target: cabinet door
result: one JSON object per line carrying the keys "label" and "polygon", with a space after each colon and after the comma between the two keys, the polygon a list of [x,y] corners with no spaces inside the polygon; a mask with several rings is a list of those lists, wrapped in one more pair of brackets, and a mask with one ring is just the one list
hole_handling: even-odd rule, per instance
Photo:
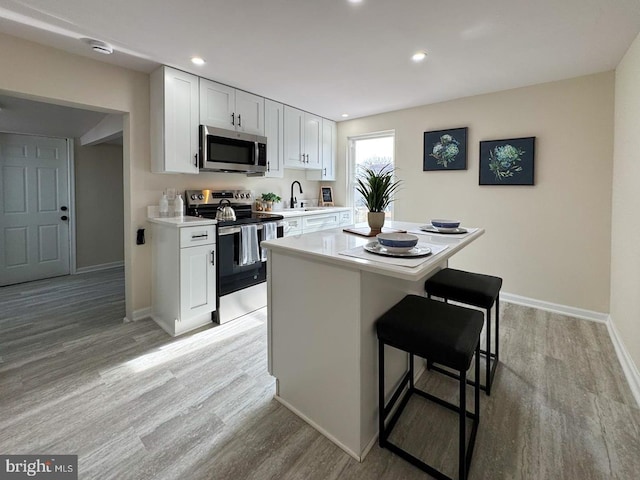
{"label": "cabinet door", "polygon": [[240,90],[236,90],[235,101],[235,116],[236,130],[263,136],[265,135],[264,114],[265,102],[265,98]]}
{"label": "cabinet door", "polygon": [[284,152],[285,156],[284,163],[285,167],[292,168],[305,168],[305,164],[303,155],[304,127],[304,112],[299,110],[285,105],[284,110]]}
{"label": "cabinet door", "polygon": [[284,105],[265,98],[265,135],[267,138],[267,170],[264,176],[269,177],[282,178],[284,171]]}
{"label": "cabinet door", "polygon": [[307,171],[306,176],[308,180],[325,181],[335,181],[336,158],[337,148],[337,127],[336,122],[326,119],[322,119],[322,131],[321,154],[321,170],[311,170]]}
{"label": "cabinet door", "polygon": [[180,249],[180,319],[185,320],[197,315],[205,314],[216,310],[215,262],[215,244],[199,246]]}
{"label": "cabinet door", "polygon": [[322,118],[305,112],[304,137],[304,147],[303,152],[306,156],[305,167],[311,169],[320,169],[321,167],[322,126]]}
{"label": "cabinet door", "polygon": [[197,158],[199,145],[198,134],[198,77],[184,72],[167,67],[163,67],[152,74],[150,87],[151,91],[151,137],[152,171],[159,173],[198,173]]}
{"label": "cabinet door", "polygon": [[231,87],[200,78],[200,124],[228,129],[234,129],[236,122],[234,110],[235,104],[235,89]]}

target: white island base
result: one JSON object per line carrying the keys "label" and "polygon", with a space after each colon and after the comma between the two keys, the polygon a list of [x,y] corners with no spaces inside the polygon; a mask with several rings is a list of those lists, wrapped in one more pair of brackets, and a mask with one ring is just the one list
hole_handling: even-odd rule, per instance
{"label": "white island base", "polygon": [[[372,241],[334,230],[274,240],[262,244],[269,248],[268,295],[269,372],[276,377],[276,398],[357,460],[362,461],[377,439],[378,425],[377,338],[374,323],[383,313],[409,293],[424,295],[424,280],[447,264],[448,258],[483,233],[481,229],[463,239],[447,238],[448,248],[416,268],[399,267],[341,255],[337,252]],[[388,396],[394,390],[407,368],[407,354],[388,347],[385,351],[385,379]],[[396,223],[396,227],[409,228],[413,225]],[[428,242],[431,237],[427,235],[420,240]],[[435,240],[442,245],[442,236]]]}

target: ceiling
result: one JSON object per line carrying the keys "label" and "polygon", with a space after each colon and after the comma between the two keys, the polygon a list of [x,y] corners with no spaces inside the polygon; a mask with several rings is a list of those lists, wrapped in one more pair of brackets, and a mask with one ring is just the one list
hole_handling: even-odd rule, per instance
{"label": "ceiling", "polygon": [[[614,69],[640,30],[640,0],[364,0],[357,5],[344,0],[183,0],[174,2],[153,0],[0,0],[0,31],[82,55],[147,72],[163,63],[340,121],[342,113],[349,113],[351,118]],[[79,39],[88,37],[108,42],[116,51],[111,57],[94,53]],[[416,64],[409,59],[418,49],[428,52],[426,61]],[[188,59],[197,54],[208,62],[202,67],[195,67]]]}

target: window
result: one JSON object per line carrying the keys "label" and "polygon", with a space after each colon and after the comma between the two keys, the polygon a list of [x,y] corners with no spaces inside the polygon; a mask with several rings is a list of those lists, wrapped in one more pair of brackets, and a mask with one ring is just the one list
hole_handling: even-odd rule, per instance
{"label": "window", "polygon": [[[348,180],[347,190],[349,197],[349,204],[354,206],[355,214],[354,223],[367,222],[367,210],[363,197],[355,190],[355,180],[362,167],[370,168],[377,171],[387,165],[394,166],[394,157],[395,135],[393,131],[382,132],[351,137],[349,139],[349,156],[347,182]],[[385,218],[391,220],[393,219],[393,203],[387,208]]]}

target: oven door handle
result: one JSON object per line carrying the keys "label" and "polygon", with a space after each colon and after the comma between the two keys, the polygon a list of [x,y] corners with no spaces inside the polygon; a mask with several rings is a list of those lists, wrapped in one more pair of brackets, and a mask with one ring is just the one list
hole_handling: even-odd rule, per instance
{"label": "oven door handle", "polygon": [[[227,227],[222,227],[218,228],[218,235],[221,236],[229,235],[242,232],[241,231],[241,227],[237,226],[231,226]],[[284,223],[278,220],[276,229],[277,228],[281,227]],[[261,230],[263,229],[263,225],[262,224],[258,224],[257,226],[257,230]]]}

